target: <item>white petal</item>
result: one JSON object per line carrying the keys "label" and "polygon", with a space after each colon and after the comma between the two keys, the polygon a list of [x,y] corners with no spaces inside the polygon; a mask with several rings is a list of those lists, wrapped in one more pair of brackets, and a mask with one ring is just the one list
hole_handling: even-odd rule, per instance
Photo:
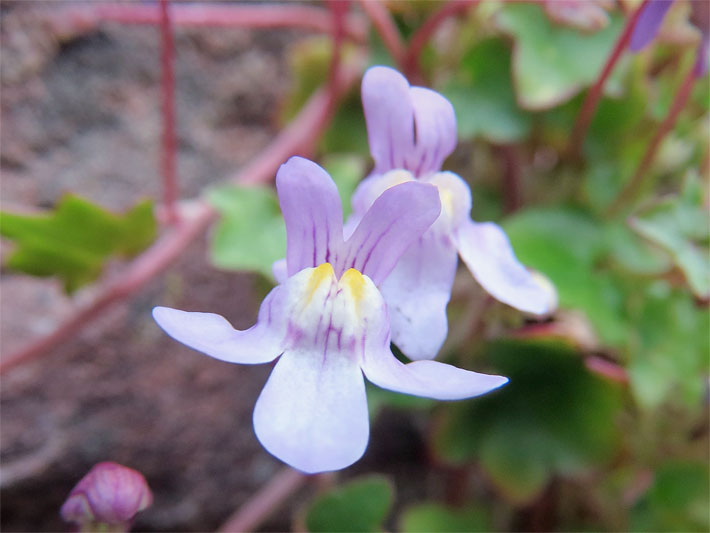
{"label": "white petal", "polygon": [[[269,362],[279,356],[283,348],[283,335],[276,331],[270,330],[268,320],[260,323],[245,331],[235,330],[225,318],[214,313],[189,312],[163,307],[154,307],[153,317],[162,329],[174,339],[192,348],[222,361],[245,364],[257,364]],[[262,305],[262,309],[270,305],[268,296]]]}
{"label": "white petal", "polygon": [[362,374],[356,362],[342,353],[331,351],[323,353],[299,349],[285,352],[276,365],[256,404],[253,417],[255,433],[264,447],[275,456],[295,468],[308,473],[313,473],[342,469],[357,461],[365,451],[369,436],[369,426],[366,396]]}
{"label": "white petal", "polygon": [[447,336],[448,326],[446,310],[458,262],[458,255],[456,249],[447,236],[432,228],[420,239],[412,245],[402,257],[393,271],[385,280],[380,288],[387,304],[391,322],[392,340],[407,357],[414,360],[425,359],[434,359]]}
{"label": "white petal", "polygon": [[[314,284],[314,273],[317,280],[330,282],[333,275],[332,268],[328,265],[319,269],[315,268],[304,269],[273,289],[266,297],[260,307],[257,324],[248,330],[235,330],[226,319],[219,315],[210,313],[188,312],[162,307],[153,308],[153,317],[163,330],[174,339],[215,358],[232,363],[251,364],[265,363],[273,360],[283,352],[289,341],[289,336],[294,334],[292,319],[294,314],[298,314],[303,320],[315,320],[301,309],[304,298],[321,301],[328,295],[330,283]],[[316,319],[321,310],[316,306]]]}
{"label": "white petal", "polygon": [[367,379],[380,387],[403,393],[443,400],[455,400],[473,397],[487,393],[507,383],[508,379],[502,376],[483,374],[465,370],[446,364],[433,361],[416,361],[405,365],[396,359],[392,354],[384,351],[378,354],[367,354],[362,367]]}
{"label": "white petal", "polygon": [[280,284],[286,281],[288,277],[287,267],[287,263],[285,258],[273,262],[272,267],[272,273],[276,282]]}
{"label": "white petal", "polygon": [[552,303],[549,293],[541,285],[537,283],[529,271],[517,260],[507,237],[499,226],[491,222],[479,223],[468,221],[459,228],[456,235],[459,254],[476,279],[487,292],[500,301],[523,311],[542,315],[551,309]]}

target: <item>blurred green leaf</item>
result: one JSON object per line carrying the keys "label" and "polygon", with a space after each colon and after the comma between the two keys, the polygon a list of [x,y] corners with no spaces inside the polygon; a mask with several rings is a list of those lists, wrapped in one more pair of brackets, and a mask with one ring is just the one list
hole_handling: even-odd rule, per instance
{"label": "blurred green leaf", "polygon": [[637,213],[630,221],[631,227],[642,236],[668,252],[673,258],[676,264],[684,274],[692,291],[700,298],[706,299],[710,298],[710,214],[703,204],[701,185],[697,176],[692,174],[687,177],[683,192],[680,196],[667,198]]}
{"label": "blurred green leaf", "polygon": [[282,121],[287,122],[295,116],[314,91],[327,80],[327,76],[332,50],[331,38],[324,36],[314,36],[296,43],[290,47],[287,60],[291,73],[292,83],[282,107]]}
{"label": "blurred green leaf", "polygon": [[394,489],[390,481],[383,476],[373,475],[354,479],[341,486],[327,492],[317,497],[307,510],[306,521],[306,526],[309,532],[368,532],[381,531],[383,522],[389,511],[393,501]]}
{"label": "blurred green leaf", "polygon": [[602,30],[592,34],[587,34],[565,27],[554,25],[547,18],[539,5],[512,2],[504,4],[497,17],[498,26],[516,39],[513,55],[513,74],[518,102],[525,109],[544,109],[558,105],[568,100],[581,89],[594,83],[623,25],[623,18],[618,13],[610,16],[610,23]]}
{"label": "blurred green leaf", "polygon": [[[299,111],[316,89],[328,82],[332,49],[332,40],[325,36],[315,36],[303,40],[291,47],[288,59],[292,80],[292,85],[283,102],[281,116],[284,123],[293,118]],[[346,96],[340,104],[330,125],[324,134],[319,144],[320,150],[325,153],[344,153],[348,152],[368,154],[368,142],[364,116],[361,105],[359,91],[355,90]],[[355,59],[354,46],[347,44],[342,49],[342,61],[346,63]]]}
{"label": "blurred green leaf", "polygon": [[624,342],[627,336],[623,316],[623,295],[615,280],[606,271],[596,268],[596,264],[603,256],[606,247],[601,224],[582,212],[561,208],[523,210],[503,223],[518,258],[525,264],[545,274],[554,284],[557,290],[561,307],[582,310],[595,327],[597,333],[603,341],[611,345],[618,345]]}
{"label": "blurred green leaf", "polygon": [[641,531],[658,532],[662,531],[707,532],[710,528],[710,513],[708,513],[708,505],[710,494],[708,481],[710,474],[707,463],[686,460],[676,461],[664,463],[656,472],[654,483],[648,492],[634,507],[631,514],[631,531]]}
{"label": "blurred green leaf", "polygon": [[649,134],[655,130],[656,125],[645,120],[649,98],[648,83],[643,70],[636,68],[629,71],[625,78],[625,92],[619,97],[603,97],[596,111],[584,143],[584,151],[586,159],[589,163],[585,172],[584,191],[591,206],[598,212],[604,212],[618,195],[622,186],[634,172],[647,146]]}
{"label": "blurred green leaf", "polygon": [[0,213],[0,233],[15,242],[16,247],[7,261],[7,266],[14,270],[41,277],[56,276],[63,280],[65,292],[71,293],[80,287],[95,280],[101,273],[105,262],[113,256],[133,257],[149,246],[157,234],[152,201],[147,200],[137,204],[123,215],[118,215],[75,195],[64,195],[52,213],[36,215],[21,215],[4,212]]}
{"label": "blurred green leaf", "polygon": [[435,405],[437,401],[427,398],[399,393],[388,390],[366,383],[368,403],[368,409],[371,419],[374,419],[383,407],[390,407],[402,409],[428,409]]}
{"label": "blurred green leaf", "polygon": [[492,142],[505,143],[523,139],[529,134],[531,127],[531,116],[518,108],[512,86],[510,69],[511,57],[509,46],[500,38],[492,38],[478,43],[464,56],[456,79],[442,92],[454,106],[457,116],[459,134],[461,138],[468,139],[479,135]]}
{"label": "blurred green leaf", "polygon": [[218,268],[241,270],[253,270],[261,273],[269,279],[273,279],[272,268],[273,262],[284,257],[286,250],[286,232],[275,191],[270,187],[241,187],[233,185],[225,185],[208,190],[208,199],[221,215],[212,232],[210,246],[210,254],[212,262]]}
{"label": "blurred green leaf", "polygon": [[561,345],[500,341],[487,346],[487,356],[498,372],[510,378],[510,382],[498,391],[482,398],[454,404],[445,412],[435,438],[435,449],[442,458],[456,464],[477,459],[503,494],[516,503],[527,502],[536,497],[553,474],[575,474],[610,459],[616,447],[619,435],[613,421],[622,403],[618,387],[588,373],[579,355]]}
{"label": "blurred green leaf", "polygon": [[424,503],[409,508],[404,511],[400,520],[402,533],[441,533],[480,532],[493,531],[490,515],[483,509],[476,507],[470,507],[462,509],[451,509],[443,505],[435,503]]}
{"label": "blurred green leaf", "polygon": [[337,111],[330,125],[319,144],[319,149],[324,153],[352,153],[364,155],[369,155],[369,146],[365,119],[360,100],[359,92],[352,92],[348,97],[344,99]]}
{"label": "blurred green leaf", "polygon": [[680,407],[700,409],[710,370],[708,325],[710,321],[710,311],[697,305],[685,291],[671,289],[667,283],[661,281],[652,284],[637,296],[639,301],[633,306],[638,311],[631,317],[637,331],[637,341],[628,367],[631,389],[642,408],[653,410],[663,403],[669,401]]}
{"label": "blurred green leaf", "polygon": [[671,267],[670,259],[665,252],[651,247],[638,236],[630,230],[626,224],[612,222],[605,226],[604,240],[609,248],[610,254],[615,264],[632,273],[642,275],[659,275],[668,271]]}

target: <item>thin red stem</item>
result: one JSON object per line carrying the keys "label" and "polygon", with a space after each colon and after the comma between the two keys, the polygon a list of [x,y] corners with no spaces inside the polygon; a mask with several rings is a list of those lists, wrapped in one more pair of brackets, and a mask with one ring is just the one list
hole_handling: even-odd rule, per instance
{"label": "thin red stem", "polygon": [[[298,27],[324,33],[332,33],[332,19],[327,10],[315,6],[282,4],[274,5],[258,5],[246,3],[238,5],[208,4],[196,4],[176,4],[171,6],[172,23],[176,26],[194,26],[264,28]],[[94,6],[74,6],[53,12],[53,17],[74,20],[79,24],[86,25],[93,19],[131,24],[160,24],[161,16],[158,6],[132,3],[122,4],[101,4]],[[361,16],[353,14],[345,20],[345,33],[349,38],[361,43],[367,41],[367,28],[365,22]]]}
{"label": "thin red stem", "polygon": [[519,148],[515,145],[502,145],[497,147],[497,151],[503,164],[503,185],[504,189],[503,194],[504,206],[504,210],[507,215],[519,209],[522,205],[522,175]]}
{"label": "thin red stem", "polygon": [[386,7],[378,0],[360,0],[360,6],[372,23],[380,36],[385,46],[396,64],[403,68],[406,52],[405,45],[395,24]]}
{"label": "thin red stem", "polygon": [[344,35],[344,18],[347,13],[348,7],[348,0],[329,0],[328,4],[330,9],[333,21],[332,26],[332,54],[330,63],[329,74],[330,110],[334,113],[338,98],[338,90],[340,75],[342,55],[342,46]]}
{"label": "thin red stem", "polygon": [[616,42],[600,74],[595,83],[588,91],[577,119],[570,139],[569,152],[572,156],[577,156],[580,152],[581,147],[592,119],[602,95],[603,88],[607,80],[628,44],[636,24],[636,22],[644,6],[650,0],[645,0],[628,19],[622,32]]}
{"label": "thin red stem", "polygon": [[278,509],[281,504],[307,481],[308,476],[289,467],[286,467],[278,473],[263,487],[239,509],[218,529],[218,533],[230,533],[255,531],[264,520]]}
{"label": "thin red stem", "polygon": [[628,374],[624,368],[615,363],[599,357],[597,356],[588,356],[583,360],[588,370],[608,379],[617,382],[627,384],[629,379]]}
{"label": "thin red stem", "polygon": [[176,137],[174,60],[175,55],[173,34],[171,25],[170,10],[168,0],[160,0],[161,21],[160,25],[161,41],[161,68],[162,72],[161,81],[162,115],[163,121],[161,165],[163,185],[163,200],[167,222],[173,224],[179,219],[176,205],[178,194],[178,187],[176,167],[177,146]]}
{"label": "thin red stem", "polygon": [[[18,366],[50,353],[52,349],[65,341],[99,316],[102,312],[133,294],[173,262],[194,239],[202,233],[214,216],[214,210],[200,199],[189,204],[190,210],[172,230],[158,240],[126,268],[115,281],[108,282],[95,300],[59,326],[56,330],[3,359],[0,363],[0,375]],[[293,154],[309,152],[329,123],[329,94],[323,89],[319,89],[309,100],[296,118],[259,154],[242,170],[230,178],[239,183],[262,183],[271,180],[280,164]],[[340,94],[353,84],[360,74],[354,70],[343,71]]]}
{"label": "thin red stem", "polygon": [[608,209],[608,215],[613,216],[628,202],[632,201],[638,192],[646,176],[656,154],[662,142],[666,136],[673,128],[680,113],[689,99],[694,83],[698,77],[695,69],[691,68],[686,75],[677,93],[668,113],[649,144],[635,172]]}
{"label": "thin red stem", "polygon": [[49,352],[54,347],[64,342],[114,304],[124,299],[141,288],[150,280],[165,269],[187,246],[193,239],[203,231],[215,213],[210,206],[200,202],[189,220],[183,220],[175,226],[174,230],[160,239],[129,266],[115,282],[109,283],[92,303],[80,310],[71,318],[59,326],[56,330],[6,358],[0,364],[0,375]]}
{"label": "thin red stem", "polygon": [[424,47],[441,24],[448,18],[452,16],[466,11],[478,1],[476,0],[451,0],[444,5],[430,16],[411,38],[407,49],[403,64],[403,68],[410,82],[421,82],[423,78],[420,69],[420,59],[421,53]]}

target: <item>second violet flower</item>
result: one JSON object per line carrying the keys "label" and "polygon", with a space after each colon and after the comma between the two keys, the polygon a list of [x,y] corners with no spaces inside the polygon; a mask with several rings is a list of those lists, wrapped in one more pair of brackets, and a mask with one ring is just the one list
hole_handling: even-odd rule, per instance
{"label": "second violet flower", "polygon": [[412,87],[400,73],[388,67],[372,67],[365,74],[362,84],[362,99],[367,125],[370,148],[375,164],[373,171],[357,188],[352,198],[353,213],[345,228],[351,231],[382,193],[397,184],[416,181],[436,186],[441,200],[441,214],[431,227],[412,244],[380,287],[390,312],[393,342],[412,360],[434,358],[445,340],[448,330],[446,309],[450,296],[459,256],[482,287],[495,298],[522,311],[537,314],[550,312],[553,306],[552,297],[517,260],[507,237],[501,227],[491,222],[477,223],[470,218],[472,201],[469,187],[458,175],[441,170],[443,162],[454,150],[457,140],[456,118],[451,103],[434,90],[421,87]]}

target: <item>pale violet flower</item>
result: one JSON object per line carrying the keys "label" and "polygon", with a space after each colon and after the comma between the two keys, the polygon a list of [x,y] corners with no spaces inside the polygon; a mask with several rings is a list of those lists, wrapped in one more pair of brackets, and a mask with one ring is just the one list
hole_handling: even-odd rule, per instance
{"label": "pale violet flower", "polygon": [[[673,5],[675,0],[649,0],[638,9],[641,9],[629,41],[629,49],[633,52],[638,52],[645,48],[657,35],[668,11]],[[710,17],[708,0],[698,0],[691,2],[691,20],[700,32],[700,38],[696,54],[696,59],[693,69],[694,75],[700,77],[705,75],[708,70],[708,59],[710,44]]]}
{"label": "pale violet flower", "polygon": [[504,377],[474,373],[432,360],[401,364],[390,351],[390,322],[387,306],[377,287],[386,278],[404,251],[428,229],[440,214],[439,194],[431,185],[413,182],[390,188],[375,200],[348,238],[344,238],[341,204],[335,184],[320,166],[296,156],[280,167],[275,181],[287,231],[286,278],[270,292],[261,305],[256,325],[245,331],[234,330],[224,318],[216,314],[187,312],[157,306],[152,313],[157,322],[172,338],[222,361],[254,365],[279,359],[257,401],[253,416],[255,435],[269,452],[297,469],[310,473],[341,469],[360,459],[366,447],[370,431],[363,375],[378,386],[400,392],[444,400],[467,398],[488,392],[508,382]]}
{"label": "pale violet flower", "polygon": [[544,314],[552,310],[552,300],[549,293],[516,258],[506,235],[498,225],[490,222],[477,223],[470,219],[471,195],[468,185],[456,174],[440,170],[445,159],[454,150],[457,140],[456,120],[453,108],[449,101],[435,91],[420,87],[411,87],[401,74],[389,67],[371,67],[365,74],[362,84],[362,97],[371,152],[375,164],[373,172],[357,188],[352,198],[353,214],[346,227],[354,227],[380,195],[395,184],[417,181],[434,185],[438,188],[442,207],[441,215],[428,231],[415,240],[379,288],[389,307],[393,341],[411,360],[434,358],[446,338],[448,328],[446,312],[459,256],[482,287],[496,299],[523,311],[535,314]]}

